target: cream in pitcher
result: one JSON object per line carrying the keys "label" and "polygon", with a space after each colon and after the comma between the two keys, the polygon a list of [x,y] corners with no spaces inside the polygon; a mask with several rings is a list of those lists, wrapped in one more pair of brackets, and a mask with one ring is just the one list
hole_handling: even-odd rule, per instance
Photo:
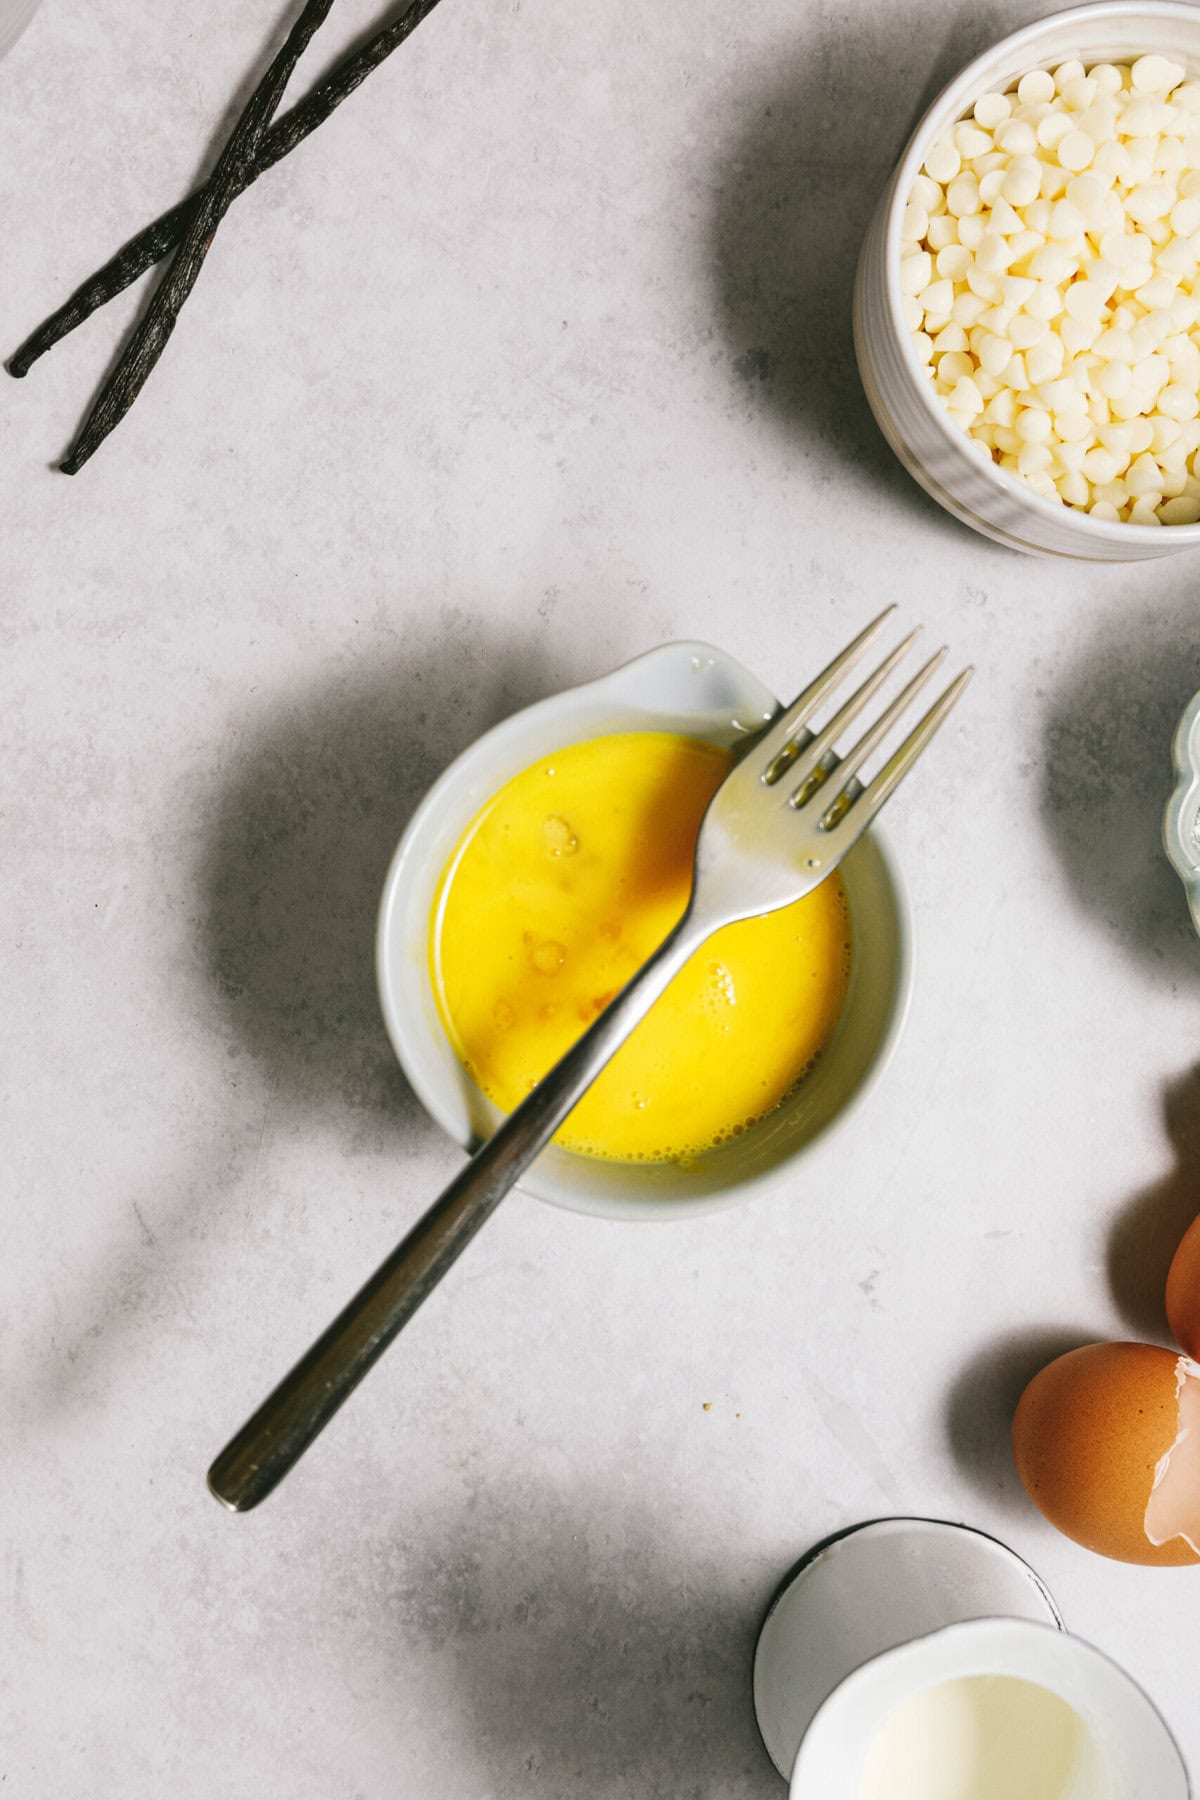
{"label": "cream in pitcher", "polygon": [[1066,1800],[1080,1770],[1086,1747],[1086,1732],[1080,1716],[1062,1698],[1034,1682],[1007,1676],[971,1676],[934,1684],[902,1703],[882,1724],[869,1744],[856,1800],[1014,1800]]}
{"label": "cream in pitcher", "polygon": [[1147,1696],[1110,1657],[1069,1633],[1044,1583],[1017,1555],[988,1535],[948,1521],[891,1517],[852,1527],[810,1550],[773,1599],[758,1638],[754,1671],[755,1710],[769,1756],[789,1781],[792,1800],[1191,1800],[1187,1772],[1169,1731]]}
{"label": "cream in pitcher", "polygon": [[843,1681],[816,1714],[800,1747],[792,1779],[792,1800],[970,1800],[1167,1800],[1189,1800],[1190,1789],[1182,1761],[1167,1728],[1145,1695],[1121,1669],[1093,1647],[1053,1626],[1018,1619],[982,1618],[935,1632],[880,1655]]}

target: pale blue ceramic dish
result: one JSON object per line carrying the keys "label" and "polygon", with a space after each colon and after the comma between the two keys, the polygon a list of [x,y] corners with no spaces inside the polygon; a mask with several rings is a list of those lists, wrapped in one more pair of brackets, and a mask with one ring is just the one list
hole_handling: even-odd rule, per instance
{"label": "pale blue ceramic dish", "polygon": [[1182,715],[1173,740],[1173,757],[1175,785],[1164,816],[1163,835],[1165,852],[1184,885],[1194,925],[1200,934],[1200,694],[1196,694]]}

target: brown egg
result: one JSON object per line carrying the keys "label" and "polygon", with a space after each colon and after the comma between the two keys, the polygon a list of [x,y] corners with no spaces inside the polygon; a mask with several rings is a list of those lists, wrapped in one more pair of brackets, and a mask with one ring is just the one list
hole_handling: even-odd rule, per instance
{"label": "brown egg", "polygon": [[1087,1345],[1061,1356],[1035,1376],[1023,1393],[1014,1418],[1013,1439],[1017,1471],[1031,1499],[1060,1531],[1089,1550],[1125,1562],[1165,1566],[1200,1563],[1200,1468],[1196,1425],[1200,1423],[1200,1369],[1173,1350],[1133,1343]]}
{"label": "brown egg", "polygon": [[1200,1362],[1200,1218],[1198,1216],[1184,1236],[1173,1258],[1168,1275],[1166,1289],[1166,1309],[1171,1330],[1177,1341],[1193,1360]]}

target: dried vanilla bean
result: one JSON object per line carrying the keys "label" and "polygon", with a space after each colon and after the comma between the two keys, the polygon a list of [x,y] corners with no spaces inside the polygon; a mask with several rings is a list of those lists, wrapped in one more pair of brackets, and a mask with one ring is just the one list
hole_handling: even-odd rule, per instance
{"label": "dried vanilla bean", "polygon": [[[85,282],[29,336],[7,364],[9,374],[22,378],[43,355],[170,252],[184,236],[207,189],[207,183],[142,230]],[[328,78],[272,125],[260,145],[258,156],[242,180],[239,193],[299,145],[392,53],[432,11],[440,0],[415,0],[404,12],[339,63]]]}
{"label": "dried vanilla bean", "polygon": [[330,10],[333,0],[305,0],[305,5],[233,129],[174,258],[113,371],[105,383],[77,439],[60,466],[64,473],[76,474],[131,407],[166,347],[184,303],[196,282],[221,219],[243,186],[296,64]]}

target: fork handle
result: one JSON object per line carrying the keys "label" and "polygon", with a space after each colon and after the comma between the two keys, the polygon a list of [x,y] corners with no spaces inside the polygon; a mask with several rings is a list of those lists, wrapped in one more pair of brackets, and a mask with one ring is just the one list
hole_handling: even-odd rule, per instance
{"label": "fork handle", "polygon": [[698,924],[690,908],[672,932],[582,1036],[485,1143],[220,1454],[207,1474],[212,1495],[233,1511],[247,1511],[264,1499],[300,1458],[470,1242],[711,929]]}

